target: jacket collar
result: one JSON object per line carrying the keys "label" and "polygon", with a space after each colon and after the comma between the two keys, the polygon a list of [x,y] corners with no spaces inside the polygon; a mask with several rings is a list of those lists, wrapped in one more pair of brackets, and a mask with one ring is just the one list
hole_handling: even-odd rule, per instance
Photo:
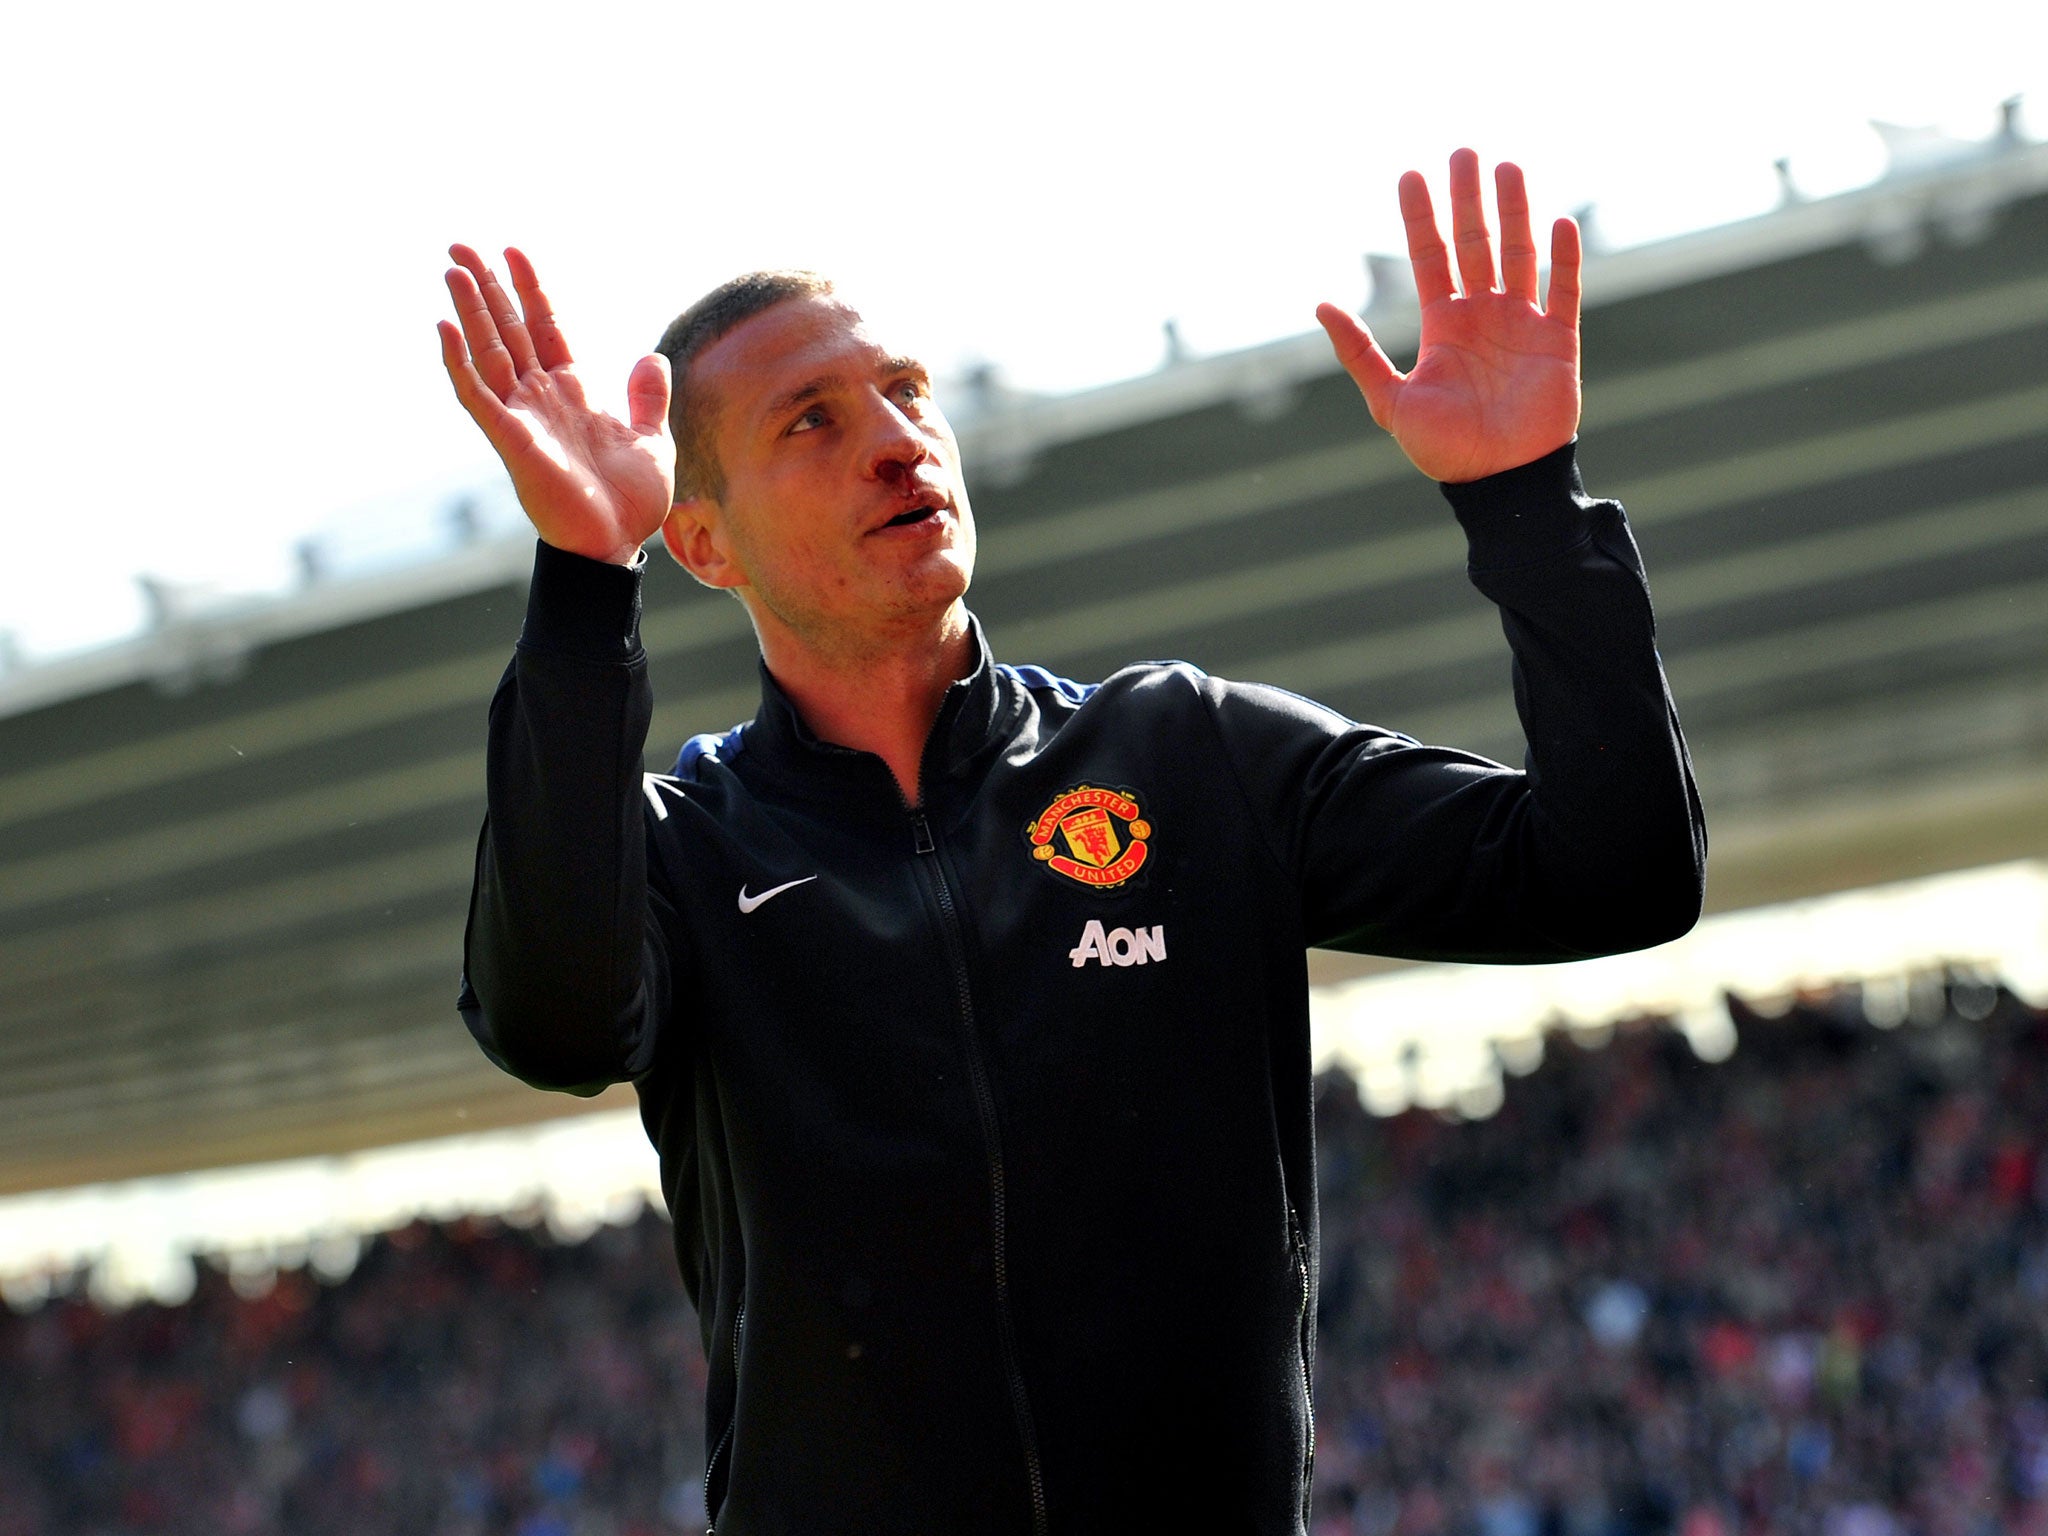
{"label": "jacket collar", "polygon": [[[973,663],[968,674],[948,687],[924,750],[924,797],[928,802],[938,779],[954,780],[975,769],[1000,747],[1007,728],[1024,702],[1019,688],[996,666],[982,625],[969,613],[970,641]],[[815,734],[763,661],[760,666],[762,705],[748,733],[754,749],[813,778],[843,779],[874,771],[894,787],[878,757],[826,741]]]}

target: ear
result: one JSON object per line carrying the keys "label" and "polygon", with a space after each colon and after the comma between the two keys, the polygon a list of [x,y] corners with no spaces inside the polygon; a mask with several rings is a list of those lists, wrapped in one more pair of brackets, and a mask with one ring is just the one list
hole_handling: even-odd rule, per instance
{"label": "ear", "polygon": [[721,506],[707,497],[691,497],[674,503],[661,528],[662,538],[674,560],[703,585],[716,589],[729,589],[747,585],[747,578],[731,549],[724,532]]}

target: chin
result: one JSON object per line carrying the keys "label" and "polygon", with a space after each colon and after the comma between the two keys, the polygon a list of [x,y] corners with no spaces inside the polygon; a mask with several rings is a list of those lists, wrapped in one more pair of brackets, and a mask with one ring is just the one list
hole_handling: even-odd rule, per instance
{"label": "chin", "polygon": [[974,563],[974,547],[971,536],[962,544],[948,545],[932,550],[926,558],[916,563],[907,574],[908,584],[920,589],[946,589],[950,599],[962,596],[970,587]]}
{"label": "chin", "polygon": [[963,566],[933,564],[909,574],[897,591],[896,611],[904,615],[940,615],[962,600],[968,591],[970,571]]}

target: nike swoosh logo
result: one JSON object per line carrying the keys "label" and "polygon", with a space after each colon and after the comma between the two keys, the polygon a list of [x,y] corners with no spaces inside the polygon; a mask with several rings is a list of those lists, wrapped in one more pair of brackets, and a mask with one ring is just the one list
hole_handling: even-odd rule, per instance
{"label": "nike swoosh logo", "polygon": [[738,909],[743,914],[749,914],[778,894],[817,879],[815,874],[784,883],[750,897],[744,883],[738,895]]}

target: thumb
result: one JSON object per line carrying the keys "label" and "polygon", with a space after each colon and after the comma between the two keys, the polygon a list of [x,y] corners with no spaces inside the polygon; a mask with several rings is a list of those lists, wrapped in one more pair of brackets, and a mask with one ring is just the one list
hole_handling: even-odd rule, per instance
{"label": "thumb", "polygon": [[629,423],[634,432],[642,436],[656,435],[666,431],[671,388],[669,359],[659,354],[651,354],[642,358],[634,365],[627,383]]}
{"label": "thumb", "polygon": [[1404,378],[1387,357],[1368,328],[1348,311],[1330,302],[1318,306],[1316,314],[1330,340],[1337,359],[1363,394],[1373,419],[1384,428],[1390,416],[1394,393]]}

